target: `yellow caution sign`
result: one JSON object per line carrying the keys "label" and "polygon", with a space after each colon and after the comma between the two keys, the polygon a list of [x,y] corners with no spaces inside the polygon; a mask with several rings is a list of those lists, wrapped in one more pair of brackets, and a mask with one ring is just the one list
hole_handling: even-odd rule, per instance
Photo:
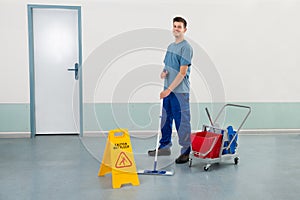
{"label": "yellow caution sign", "polygon": [[124,129],[118,129],[109,131],[109,132],[103,157],[98,174],[98,176],[103,176],[108,173],[112,172],[112,188],[120,188],[122,184],[128,184],[130,183],[135,186],[139,185],[139,181],[138,176],[136,171],[136,167],[133,154],[132,152],[132,148],[128,131]]}

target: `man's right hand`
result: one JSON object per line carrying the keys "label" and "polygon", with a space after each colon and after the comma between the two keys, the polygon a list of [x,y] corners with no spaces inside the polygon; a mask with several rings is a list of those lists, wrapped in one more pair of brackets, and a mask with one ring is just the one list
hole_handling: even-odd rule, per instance
{"label": "man's right hand", "polygon": [[167,77],[168,73],[168,71],[164,70],[163,72],[162,70],[160,77],[161,75],[161,79],[165,79]]}

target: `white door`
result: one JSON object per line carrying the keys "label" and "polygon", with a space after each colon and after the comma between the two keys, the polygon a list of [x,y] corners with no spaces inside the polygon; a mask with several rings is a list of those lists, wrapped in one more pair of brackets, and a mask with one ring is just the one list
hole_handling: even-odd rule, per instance
{"label": "white door", "polygon": [[33,47],[34,78],[35,100],[35,128],[36,134],[79,134],[80,130],[80,124],[79,85],[75,77],[75,71],[68,71],[68,69],[75,67],[75,63],[79,63],[79,50],[78,27],[78,9],[49,8],[32,8]]}

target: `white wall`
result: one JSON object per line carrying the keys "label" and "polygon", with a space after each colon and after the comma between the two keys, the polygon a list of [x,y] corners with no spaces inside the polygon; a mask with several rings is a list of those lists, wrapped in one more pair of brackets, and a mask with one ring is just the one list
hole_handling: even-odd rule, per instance
{"label": "white wall", "polygon": [[[28,29],[27,24],[27,3],[59,4],[70,5],[81,5],[83,14],[83,56],[85,63],[97,48],[114,36],[134,30],[148,28],[171,29],[171,19],[177,15],[184,16],[188,21],[188,28],[187,37],[200,45],[211,59],[220,75],[225,89],[226,101],[249,102],[294,102],[300,101],[300,85],[298,81],[300,58],[297,54],[300,50],[300,28],[298,24],[300,17],[300,1],[292,0],[262,0],[258,1],[252,0],[222,0],[176,1],[169,0],[161,1],[157,0],[145,1],[130,0],[125,2],[120,0],[106,1],[102,0],[70,1],[12,1],[6,0],[0,2],[1,53],[0,103],[29,103]],[[192,81],[192,87],[198,87],[203,88],[203,94],[195,99],[198,101],[210,101],[209,92],[205,87],[205,80],[199,80],[199,76],[193,76]],[[136,55],[135,59],[139,61],[138,65],[144,62],[148,63],[152,60],[155,65],[162,64],[163,52],[155,51],[152,58],[146,58],[142,55]],[[143,98],[136,99],[138,101],[157,101],[154,97],[160,89],[155,87]],[[129,67],[131,62],[124,57],[124,63],[114,63],[113,69],[119,69]],[[108,100],[102,90],[95,92],[96,100],[100,102]],[[89,84],[85,82],[85,88]],[[92,99],[84,99],[89,102]],[[170,42],[172,38],[170,33]]]}
{"label": "white wall", "polygon": [[0,95],[1,103],[18,103],[29,102],[29,72],[27,44],[27,22],[26,7],[22,6],[17,3],[12,3],[9,1],[1,1],[0,12],[0,19],[1,35],[0,39],[1,47],[0,57],[1,55],[0,76]]}

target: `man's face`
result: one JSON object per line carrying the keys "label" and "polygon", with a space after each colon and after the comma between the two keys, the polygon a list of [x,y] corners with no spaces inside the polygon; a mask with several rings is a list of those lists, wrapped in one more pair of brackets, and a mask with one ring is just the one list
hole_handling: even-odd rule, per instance
{"label": "man's face", "polygon": [[176,37],[182,37],[186,31],[186,28],[185,28],[183,23],[181,22],[176,22],[176,20],[173,24],[173,35]]}

